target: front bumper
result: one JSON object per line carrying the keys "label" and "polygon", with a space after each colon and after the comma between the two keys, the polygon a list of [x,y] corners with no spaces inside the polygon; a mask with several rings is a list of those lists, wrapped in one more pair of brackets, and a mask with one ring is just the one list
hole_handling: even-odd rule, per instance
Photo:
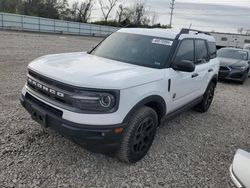
{"label": "front bumper", "polygon": [[102,153],[109,153],[115,151],[119,147],[122,137],[122,133],[116,133],[115,128],[125,128],[126,123],[114,125],[87,125],[79,124],[62,119],[62,112],[38,100],[30,95],[26,93],[26,95],[20,95],[20,101],[23,107],[30,113],[32,118],[40,124],[46,127],[50,127],[52,128],[61,134],[79,144],[85,148],[93,152]]}
{"label": "front bumper", "polygon": [[247,69],[243,70],[234,70],[230,69],[232,70],[220,70],[219,72],[219,76],[218,74],[219,79],[231,80],[236,81],[240,81],[244,80],[247,74]]}
{"label": "front bumper", "polygon": [[230,169],[230,176],[232,180],[236,186],[238,188],[243,188],[243,186],[235,175],[233,171],[232,165],[231,164],[229,171]]}

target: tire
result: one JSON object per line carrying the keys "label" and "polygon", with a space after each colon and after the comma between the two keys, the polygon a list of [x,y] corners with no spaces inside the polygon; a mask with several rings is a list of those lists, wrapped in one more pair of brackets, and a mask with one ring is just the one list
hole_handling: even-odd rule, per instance
{"label": "tire", "polygon": [[207,88],[202,100],[197,106],[195,106],[194,110],[198,112],[204,113],[205,112],[208,110],[213,100],[215,88],[215,85],[216,87],[215,83],[211,82],[210,83]]}
{"label": "tire", "polygon": [[130,163],[134,163],[140,160],[146,155],[152,144],[156,133],[156,131],[158,124],[158,117],[156,112],[152,109],[148,107],[142,107],[135,113],[129,122],[127,127],[123,135],[123,138],[120,147],[117,152],[117,157],[123,162]]}
{"label": "tire", "polygon": [[243,85],[248,77],[248,73],[249,75],[248,71],[247,71],[243,78],[239,83]]}

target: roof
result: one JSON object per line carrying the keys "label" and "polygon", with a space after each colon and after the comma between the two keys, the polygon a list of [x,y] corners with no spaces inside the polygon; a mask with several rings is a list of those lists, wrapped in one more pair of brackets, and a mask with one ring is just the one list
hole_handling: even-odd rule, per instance
{"label": "roof", "polygon": [[[123,28],[119,30],[116,32],[128,33],[142,35],[158,37],[166,38],[171,39],[175,39],[177,35],[181,32],[181,29],[162,29],[158,28],[154,29],[142,28]],[[180,34],[182,35],[178,38],[181,40],[185,38],[196,38],[205,39],[209,41],[215,42],[215,40],[213,36],[208,35],[204,33],[198,33],[194,31],[190,31],[189,34]]]}
{"label": "roof", "polygon": [[164,29],[153,29],[137,28],[124,28],[119,30],[118,31],[118,32],[127,33],[143,35],[151,36],[160,37],[171,39],[175,39],[175,37],[179,34],[180,30]]}

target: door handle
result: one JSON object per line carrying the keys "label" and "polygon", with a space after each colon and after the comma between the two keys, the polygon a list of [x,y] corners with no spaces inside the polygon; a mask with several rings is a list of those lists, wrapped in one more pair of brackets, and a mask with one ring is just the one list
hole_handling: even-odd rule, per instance
{"label": "door handle", "polygon": [[209,69],[208,72],[212,72],[213,70],[214,69]]}
{"label": "door handle", "polygon": [[198,77],[200,75],[198,73],[194,73],[193,75],[192,73],[192,78]]}

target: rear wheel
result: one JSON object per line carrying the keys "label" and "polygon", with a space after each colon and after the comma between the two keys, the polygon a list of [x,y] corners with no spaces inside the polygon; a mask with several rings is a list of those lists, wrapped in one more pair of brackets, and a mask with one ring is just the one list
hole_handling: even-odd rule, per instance
{"label": "rear wheel", "polygon": [[208,86],[206,91],[204,95],[203,94],[203,99],[197,106],[196,105],[194,109],[199,112],[203,112],[202,113],[206,112],[209,108],[213,100],[215,88],[215,85],[216,87],[215,83],[211,82]]}
{"label": "rear wheel", "polygon": [[158,123],[158,118],[156,112],[152,109],[148,107],[143,107],[137,111],[131,119],[125,132],[124,133],[121,145],[117,153],[118,158],[122,161],[125,162],[130,163],[134,163],[138,161],[144,157],[146,155],[152,144],[155,136]]}

